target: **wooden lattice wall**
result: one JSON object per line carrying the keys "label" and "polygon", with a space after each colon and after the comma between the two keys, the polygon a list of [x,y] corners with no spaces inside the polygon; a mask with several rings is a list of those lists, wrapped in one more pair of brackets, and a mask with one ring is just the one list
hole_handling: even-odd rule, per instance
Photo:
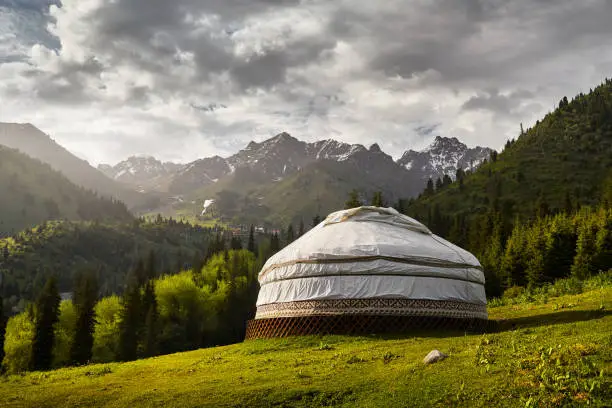
{"label": "wooden lattice wall", "polygon": [[362,335],[385,333],[401,333],[410,331],[433,330],[456,330],[480,332],[492,329],[493,321],[478,319],[464,319],[440,317],[416,316],[391,316],[361,315],[328,315],[324,316],[313,316],[260,319],[248,321],[246,339],[268,338],[322,334]]}

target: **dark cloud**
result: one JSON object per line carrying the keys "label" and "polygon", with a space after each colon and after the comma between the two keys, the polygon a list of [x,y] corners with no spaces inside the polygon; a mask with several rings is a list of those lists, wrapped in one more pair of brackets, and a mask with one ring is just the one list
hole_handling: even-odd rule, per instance
{"label": "dark cloud", "polygon": [[49,9],[52,5],[61,6],[60,0],[0,0],[0,24],[8,24],[6,29],[14,35],[17,42],[14,44],[9,44],[8,50],[0,44],[0,64],[21,61],[25,60],[27,57],[23,51],[35,44],[42,44],[49,49],[56,50],[60,48],[61,44],[58,38],[51,34],[48,30],[48,25],[55,21],[49,14]]}
{"label": "dark cloud", "polygon": [[494,89],[486,93],[482,93],[476,96],[472,97],[463,104],[462,109],[465,110],[488,110],[496,113],[507,114],[513,113],[521,104],[525,100],[533,98],[535,96],[532,92],[524,90],[519,90],[506,95],[500,94],[499,91]]}
{"label": "dark cloud", "polygon": [[[36,104],[42,112],[48,105],[55,109],[46,123],[62,123],[54,115],[65,111],[65,120],[79,117],[88,128],[92,118],[101,115],[85,109],[99,109],[112,122],[131,128],[114,136],[131,142],[117,142],[110,155],[129,154],[146,138],[155,139],[146,146],[162,151],[168,136],[174,140],[173,148],[181,149],[193,142],[207,149],[233,150],[246,142],[285,129],[304,139],[339,138],[368,145],[385,137],[385,145],[395,149],[427,142],[436,134],[459,136],[469,143],[494,145],[488,136],[495,133],[502,144],[508,133],[515,133],[518,122],[532,123],[564,95],[570,96],[596,85],[612,68],[612,0],[414,0],[389,0],[385,2],[305,0],[118,0],[112,1],[60,0],[0,0],[0,97],[22,98],[20,107]],[[0,111],[0,117],[27,116],[26,107]],[[51,5],[62,8],[50,14]],[[44,52],[31,47],[39,43]]]}

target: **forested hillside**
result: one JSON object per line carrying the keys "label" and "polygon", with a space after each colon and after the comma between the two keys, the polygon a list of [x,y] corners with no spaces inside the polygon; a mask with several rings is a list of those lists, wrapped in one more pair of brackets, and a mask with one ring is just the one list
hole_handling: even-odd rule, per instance
{"label": "forested hillside", "polygon": [[554,211],[584,205],[595,205],[601,201],[604,188],[611,189],[612,165],[612,79],[607,81],[586,95],[580,94],[571,100],[563,98],[555,111],[547,115],[532,128],[524,130],[516,140],[508,141],[503,151],[499,154],[493,153],[488,161],[472,174],[467,175],[458,171],[458,182],[440,189],[433,194],[427,192],[410,205],[410,212],[426,219],[429,212],[435,209],[446,216],[471,216],[485,213],[495,206],[506,218],[518,215],[523,219],[531,218],[542,205]]}
{"label": "forested hillside", "polygon": [[19,301],[32,300],[41,289],[48,277],[53,276],[57,278],[60,291],[69,292],[73,290],[75,276],[82,272],[92,273],[97,277],[101,294],[119,293],[123,290],[128,272],[134,267],[138,260],[153,253],[155,257],[155,268],[160,273],[176,273],[193,262],[194,257],[198,252],[202,258],[214,232],[208,229],[179,222],[164,220],[153,222],[137,220],[130,223],[118,224],[106,224],[95,222],[48,222],[0,240],[0,271],[5,276],[1,294],[10,306],[15,306]]}
{"label": "forested hillside", "polygon": [[471,175],[458,171],[456,180],[432,181],[418,199],[409,201],[403,211],[423,221],[434,231],[467,248],[477,255],[487,270],[488,295],[499,295],[503,289],[515,285],[537,285],[570,275],[582,279],[597,271],[612,268],[612,213],[609,209],[612,202],[612,80],[607,81],[586,95],[581,94],[569,101],[566,97],[560,101],[559,107],[532,128],[521,132],[517,140],[510,140],[500,154],[492,153],[490,159]]}
{"label": "forested hillside", "polygon": [[53,170],[48,166],[19,152],[0,145],[0,236],[4,236],[41,223],[48,220],[66,219],[71,220],[98,220],[128,221],[133,218],[123,203],[100,197],[96,194],[73,184],[61,174]]}
{"label": "forested hillside", "polygon": [[112,197],[125,203],[131,210],[140,211],[157,206],[159,202],[159,196],[152,194],[142,194],[122,184],[110,179],[86,161],[76,156],[60,145],[49,136],[31,124],[7,123],[0,123],[0,145],[19,150],[30,157],[41,161],[62,174],[69,180],[76,185],[95,192],[106,197]]}

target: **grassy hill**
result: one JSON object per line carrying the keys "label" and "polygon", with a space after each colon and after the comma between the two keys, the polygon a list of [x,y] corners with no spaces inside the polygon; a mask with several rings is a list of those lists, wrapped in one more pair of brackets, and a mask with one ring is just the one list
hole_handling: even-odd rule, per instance
{"label": "grassy hill", "polygon": [[559,107],[532,128],[525,131],[516,141],[508,143],[504,151],[482,166],[475,173],[465,177],[462,183],[456,182],[429,196],[425,195],[410,206],[409,213],[423,219],[427,218],[428,211],[436,206],[443,215],[471,215],[485,212],[495,205],[510,218],[516,213],[523,217],[531,217],[543,202],[551,209],[565,209],[569,200],[573,207],[596,204],[600,199],[607,184],[612,191],[612,102],[612,79],[607,81],[586,95],[581,94],[569,101],[565,98],[560,102]]}
{"label": "grassy hill", "polygon": [[126,283],[126,277],[138,260],[147,257],[151,250],[155,256],[157,273],[177,272],[192,261],[196,252],[204,253],[211,234],[207,229],[186,224],[166,221],[147,223],[136,220],[130,223],[105,224],[94,222],[50,222],[22,232],[10,238],[0,239],[0,271],[5,277],[0,295],[13,306],[26,299],[32,299],[41,289],[48,277],[52,275],[57,276],[60,291],[70,292],[73,288],[75,275],[81,272],[92,272],[96,274],[102,294],[119,293]]}
{"label": "grassy hill", "polygon": [[[499,320],[499,331],[487,334],[443,333],[414,333],[405,336],[385,337],[350,337],[328,336],[249,341],[241,344],[170,355],[135,362],[88,366],[0,378],[0,407],[53,407],[57,406],[120,407],[389,407],[424,406],[509,407],[608,406],[612,398],[612,290],[608,285],[577,295],[545,299],[539,302],[490,307],[490,318]],[[450,355],[445,361],[428,366],[422,363],[423,357],[434,348]]]}
{"label": "grassy hill", "polygon": [[126,221],[133,219],[131,215],[123,204],[99,197],[95,194],[73,184],[60,173],[52,170],[50,166],[29,157],[17,151],[0,145],[0,237],[38,224],[45,221],[55,219],[84,220],[103,220]]}

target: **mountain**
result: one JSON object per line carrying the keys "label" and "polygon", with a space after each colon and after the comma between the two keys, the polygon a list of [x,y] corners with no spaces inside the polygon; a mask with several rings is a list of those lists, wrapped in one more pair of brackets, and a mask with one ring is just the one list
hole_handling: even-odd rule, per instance
{"label": "mountain", "polygon": [[291,222],[342,208],[347,194],[354,189],[361,191],[364,201],[368,202],[373,191],[382,191],[389,205],[402,198],[416,196],[430,177],[436,178],[446,174],[453,176],[458,168],[473,169],[492,152],[486,148],[469,149],[458,140],[438,137],[430,147],[421,152],[408,151],[403,157],[403,161],[395,162],[392,157],[383,152],[377,143],[368,148],[359,144],[348,144],[331,139],[308,143],[301,141],[287,133],[283,133],[259,143],[251,142],[243,149],[228,158],[216,156],[198,160],[181,167],[172,174],[160,161],[153,159],[130,159],[111,169],[103,168],[112,177],[128,177],[147,186],[173,195],[165,204],[154,210],[170,217],[177,214],[195,216],[201,213],[203,203],[214,199],[222,216],[246,222]]}
{"label": "mountain", "polygon": [[432,144],[426,148],[420,151],[409,150],[404,153],[397,163],[410,171],[420,173],[420,179],[426,181],[431,177],[434,181],[439,178],[442,179],[445,175],[449,175],[453,180],[457,169],[467,170],[471,171],[476,169],[482,162],[490,156],[492,149],[478,146],[470,149],[456,138],[448,138],[437,136]]}
{"label": "mountain", "polygon": [[278,181],[319,160],[330,160],[341,161],[345,160],[354,153],[368,150],[360,145],[351,145],[331,140],[308,143],[299,140],[286,133],[282,133],[261,143],[250,142],[245,149],[225,159],[218,156],[199,160],[186,166],[176,174],[170,187],[170,191],[177,194],[185,194],[195,189],[215,183],[220,179],[233,173],[235,169],[246,168],[257,175],[260,182]]}
{"label": "mountain", "polygon": [[[173,210],[185,214],[199,214],[205,201],[214,199],[219,213],[225,218],[244,223],[267,223],[273,225],[285,224],[303,219],[308,221],[316,215],[324,215],[343,206],[349,192],[354,189],[360,190],[364,202],[369,202],[374,192],[381,191],[390,206],[400,198],[415,195],[423,188],[423,182],[395,163],[392,157],[382,152],[378,146],[374,145],[368,149],[362,146],[339,145],[333,151],[321,143],[313,156],[293,154],[284,160],[277,155],[260,155],[254,151],[250,158],[244,150],[241,154],[244,161],[229,174],[215,182],[186,194],[183,202],[164,214],[171,215]],[[311,145],[288,139],[284,142],[280,142],[313,149]],[[299,153],[309,152],[305,149]]]}
{"label": "mountain", "polygon": [[0,236],[13,233],[49,220],[58,219],[81,220],[102,220],[125,221],[133,219],[124,204],[100,197],[93,193],[75,185],[60,173],[53,170],[50,166],[17,151],[0,145],[0,214]]}
{"label": "mountain", "polygon": [[108,178],[136,187],[141,191],[146,191],[155,190],[162,191],[168,183],[170,178],[177,172],[184,167],[184,165],[168,162],[162,162],[150,156],[132,156],[127,159],[113,166],[102,164],[98,166],[98,170],[105,174]]}
{"label": "mountain", "polygon": [[601,200],[605,189],[612,188],[612,80],[608,80],[587,94],[579,94],[570,101],[564,96],[557,108],[520,135],[517,140],[508,141],[502,153],[492,155],[490,161],[471,174],[433,194],[424,194],[410,206],[409,213],[425,220],[432,208],[445,217],[465,217],[470,218],[493,211],[501,212],[503,219],[511,221],[516,216],[526,219],[532,217],[538,212],[542,213],[587,205],[597,205]]}
{"label": "mountain", "polygon": [[0,123],[0,144],[20,151],[32,157],[50,165],[53,169],[62,173],[72,182],[77,185],[97,192],[101,195],[117,198],[125,202],[130,208],[149,207],[154,206],[155,198],[149,197],[106,177],[103,173],[91,166],[88,162],[77,157],[57,143],[49,136],[30,124]]}
{"label": "mountain", "polygon": [[233,168],[227,160],[219,156],[215,156],[198,160],[183,167],[175,174],[169,186],[169,191],[178,194],[186,193],[198,188],[215,183],[221,178],[231,173]]}

